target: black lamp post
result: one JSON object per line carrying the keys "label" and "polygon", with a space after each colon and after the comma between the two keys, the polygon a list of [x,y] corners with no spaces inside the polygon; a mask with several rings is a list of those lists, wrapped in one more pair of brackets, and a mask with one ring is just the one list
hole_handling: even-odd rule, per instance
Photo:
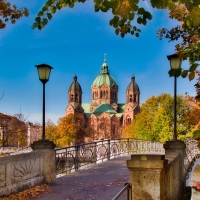
{"label": "black lamp post", "polygon": [[48,82],[51,70],[52,69],[53,69],[52,67],[46,64],[42,64],[40,65],[36,65],[37,69],[38,69],[38,73],[40,81],[43,83],[43,110],[42,125],[42,140],[45,140],[45,86],[46,82]]}
{"label": "black lamp post", "polygon": [[[174,127],[173,136],[172,140],[177,140],[177,111],[176,107],[177,101],[176,97],[177,95],[176,96],[177,91],[176,93],[177,83],[177,77],[178,76],[174,75]],[[168,56],[167,57],[170,62],[170,65],[171,69],[176,70],[178,70],[176,71],[180,70],[182,61],[181,60],[178,56],[177,54],[173,54]]]}

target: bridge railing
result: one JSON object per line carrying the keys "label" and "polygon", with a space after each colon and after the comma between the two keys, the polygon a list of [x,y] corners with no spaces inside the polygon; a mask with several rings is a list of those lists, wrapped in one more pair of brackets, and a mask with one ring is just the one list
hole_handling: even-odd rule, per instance
{"label": "bridge railing", "polygon": [[196,159],[200,157],[200,153],[199,149],[197,145],[198,145],[198,142],[194,139],[190,139],[186,141],[185,142],[186,146],[185,153],[184,161],[185,171],[185,176],[187,180],[189,177],[189,173],[192,169],[192,165],[193,166],[196,160]]}
{"label": "bridge railing", "polygon": [[67,147],[63,148],[56,148],[55,150],[56,162],[57,174],[61,174],[64,173],[69,174],[78,170],[87,168],[110,159],[121,156],[126,155],[138,153],[147,153],[160,152],[164,152],[163,144],[158,142],[131,138],[127,138],[123,139],[102,140],[89,143],[85,143]]}

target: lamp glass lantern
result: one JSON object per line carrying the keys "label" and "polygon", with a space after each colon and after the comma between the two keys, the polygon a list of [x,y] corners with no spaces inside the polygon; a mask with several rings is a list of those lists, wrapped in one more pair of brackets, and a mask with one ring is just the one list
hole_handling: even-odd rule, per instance
{"label": "lamp glass lantern", "polygon": [[177,54],[173,54],[168,56],[167,57],[170,62],[170,66],[172,70],[173,69],[176,70],[181,68],[181,65],[182,61],[178,56]]}
{"label": "lamp glass lantern", "polygon": [[36,68],[37,66],[39,78],[42,83],[44,83],[48,82],[50,75],[51,69],[54,69],[52,67],[46,64],[42,64],[40,65],[36,65]]}
{"label": "lamp glass lantern", "polygon": [[38,72],[39,78],[43,85],[43,106],[42,115],[43,113],[42,122],[42,140],[45,140],[45,86],[46,82],[48,82],[50,75],[51,69],[53,69],[52,67],[46,64],[39,64],[41,65],[36,65],[36,66],[38,70]]}
{"label": "lamp glass lantern", "polygon": [[[177,76],[175,73],[174,78],[174,125],[173,136],[172,140],[177,140],[177,98],[176,100],[177,96]],[[181,70],[181,65],[182,61],[177,54],[173,54],[168,56],[167,57],[170,62],[170,66],[172,70]]]}

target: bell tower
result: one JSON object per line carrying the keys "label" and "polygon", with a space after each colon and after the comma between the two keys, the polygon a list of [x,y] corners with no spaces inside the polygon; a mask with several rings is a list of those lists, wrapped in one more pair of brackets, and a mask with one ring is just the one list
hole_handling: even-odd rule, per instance
{"label": "bell tower", "polygon": [[129,104],[134,107],[137,105],[139,105],[140,101],[140,91],[138,86],[136,82],[135,81],[135,77],[136,76],[132,75],[130,84],[128,86],[126,92],[126,104]]}
{"label": "bell tower", "polygon": [[84,111],[81,105],[82,101],[82,90],[80,84],[78,83],[76,74],[75,73],[74,80],[71,84],[68,91],[68,106],[66,110],[66,115],[70,114],[71,113],[76,114],[74,113],[78,113],[80,114],[84,113]]}

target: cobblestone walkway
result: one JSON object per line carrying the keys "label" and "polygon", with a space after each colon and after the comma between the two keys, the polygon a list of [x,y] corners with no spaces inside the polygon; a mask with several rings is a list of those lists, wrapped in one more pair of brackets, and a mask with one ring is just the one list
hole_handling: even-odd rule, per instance
{"label": "cobblestone walkway", "polygon": [[[119,157],[95,166],[91,168],[84,170],[65,176],[58,178],[55,183],[50,185],[52,187],[52,191],[47,194],[42,195],[41,197],[37,198],[37,200],[109,200],[113,198],[123,187],[125,183],[129,181],[129,171],[126,166],[126,160],[129,160],[131,156],[127,156],[123,157]],[[125,196],[120,199],[126,199]]]}

